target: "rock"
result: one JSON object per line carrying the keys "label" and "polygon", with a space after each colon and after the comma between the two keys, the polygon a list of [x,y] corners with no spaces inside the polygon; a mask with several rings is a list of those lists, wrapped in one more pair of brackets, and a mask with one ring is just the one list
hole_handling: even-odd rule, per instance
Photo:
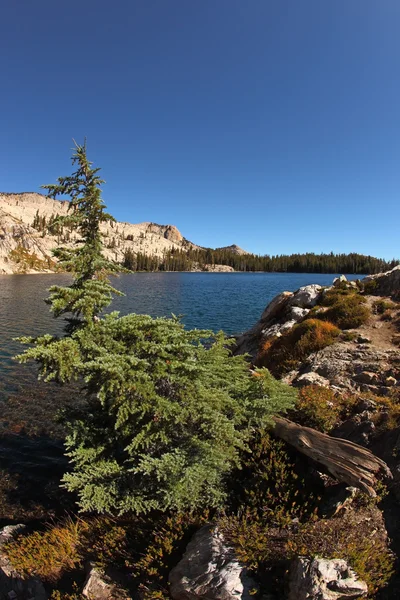
{"label": "rock", "polygon": [[357,342],[363,344],[369,344],[371,343],[371,339],[368,337],[363,335],[359,335],[357,338]]}
{"label": "rock", "polygon": [[201,528],[194,536],[190,542],[182,559],[169,575],[170,593],[174,600],[193,600],[197,599],[218,600],[234,600],[245,599],[250,600],[252,591],[256,586],[254,582],[247,574],[245,567],[239,563],[232,548],[226,544],[222,535],[217,528],[210,525]]}
{"label": "rock", "polygon": [[264,322],[269,321],[274,318],[280,313],[282,309],[287,303],[289,299],[293,297],[293,292],[284,291],[276,296],[267,306],[261,316],[261,321]]}
{"label": "rock", "polygon": [[357,493],[357,488],[349,486],[343,483],[338,483],[340,484],[330,486],[326,489],[319,508],[319,515],[323,518],[331,518],[337,514],[340,510],[348,508]]}
{"label": "rock", "polygon": [[292,306],[294,307],[291,307],[288,314],[288,318],[289,320],[293,320],[297,322],[303,319],[310,311],[310,309],[302,308],[296,306]]}
{"label": "rock", "polygon": [[356,575],[344,559],[328,559],[316,558],[312,559],[304,558],[297,558],[293,563],[289,575],[289,589],[288,600],[337,600],[354,599],[366,597],[368,590],[367,585],[363,580],[358,580]]}
{"label": "rock", "polygon": [[336,427],[329,433],[333,437],[342,438],[363,446],[368,446],[371,437],[375,431],[375,423],[371,420],[369,411],[365,411],[359,415],[357,415],[345,421],[337,427]]}
{"label": "rock", "polygon": [[362,283],[366,283],[375,282],[375,286],[373,290],[373,294],[381,295],[385,295],[389,296],[393,294],[399,293],[400,289],[400,264],[391,270],[387,272],[368,276],[363,279]]}
{"label": "rock", "polygon": [[297,324],[297,321],[295,320],[290,320],[285,322],[281,325],[280,326],[280,332],[281,334],[287,332],[291,329],[293,328],[293,326]]}
{"label": "rock", "polygon": [[340,275],[339,277],[334,279],[333,283],[334,284],[332,285],[336,287],[341,285],[339,284],[346,283],[347,285],[348,281],[345,275]]}
{"label": "rock", "polygon": [[91,600],[93,599],[98,600],[129,600],[127,594],[113,582],[108,580],[104,574],[92,564],[88,564],[88,571],[83,590],[82,595]]}
{"label": "rock", "polygon": [[9,525],[0,530],[0,598],[8,598],[11,600],[20,600],[24,599],[35,600],[47,600],[48,597],[41,581],[35,577],[23,577],[14,569],[5,553],[3,553],[1,549],[3,545],[11,541],[17,535],[25,529],[25,525],[19,524],[17,525]]}
{"label": "rock", "polygon": [[397,382],[396,378],[392,377],[393,376],[389,376],[385,378],[384,382],[386,386],[391,387],[396,385],[397,383]]}
{"label": "rock", "polygon": [[375,412],[377,409],[377,403],[372,400],[368,398],[360,398],[355,408],[356,413],[358,414],[362,413],[366,411],[371,412]]}
{"label": "rock", "polygon": [[272,337],[278,336],[276,337],[278,337],[282,335],[280,332],[281,328],[281,324],[275,324],[262,331],[262,340],[264,341]]}
{"label": "rock", "polygon": [[380,382],[379,381],[379,377],[378,377],[377,373],[373,372],[364,371],[357,375],[354,378],[357,382],[362,383],[375,385]]}
{"label": "rock", "polygon": [[289,306],[294,306],[302,308],[311,308],[316,305],[321,294],[322,288],[320,285],[313,284],[307,286],[301,287],[292,297],[289,302]]}
{"label": "rock", "polygon": [[311,372],[302,374],[293,381],[293,385],[296,387],[302,387],[310,385],[318,385],[324,387],[329,387],[330,385],[329,380],[314,372]]}

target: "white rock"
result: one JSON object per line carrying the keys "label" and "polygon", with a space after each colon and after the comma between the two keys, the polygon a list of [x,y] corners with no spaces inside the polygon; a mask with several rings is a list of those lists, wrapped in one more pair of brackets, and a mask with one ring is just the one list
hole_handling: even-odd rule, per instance
{"label": "white rock", "polygon": [[267,306],[262,314],[261,319],[262,322],[270,320],[276,316],[287,303],[289,299],[293,297],[293,292],[284,291],[276,296]]}
{"label": "white rock", "polygon": [[292,320],[287,321],[280,326],[280,333],[284,333],[289,331],[289,330],[293,328],[293,326],[297,324],[297,320],[292,319]]}
{"label": "white rock", "polygon": [[297,387],[301,387],[309,385],[318,385],[324,387],[330,387],[330,381],[326,378],[314,372],[308,372],[310,373],[305,373],[301,375],[295,380],[294,385]]}
{"label": "white rock", "polygon": [[340,285],[342,283],[347,283],[348,281],[345,275],[340,275],[339,277],[334,279],[333,281],[333,285],[336,286]]}
{"label": "white rock", "polygon": [[208,525],[201,528],[194,536],[188,546],[182,559],[169,575],[170,593],[174,600],[194,600],[198,599],[217,600],[238,600],[242,599],[251,600],[251,591],[255,589],[255,583],[246,573],[245,567],[239,563],[232,548],[226,544],[222,535],[215,526]]}
{"label": "white rock", "polygon": [[306,308],[301,308],[296,306],[292,306],[294,307],[291,307],[289,312],[287,317],[291,320],[295,320],[297,322],[303,319],[310,311],[310,310]]}
{"label": "white rock", "polygon": [[301,287],[293,296],[289,301],[289,306],[294,306],[302,308],[310,308],[314,307],[317,303],[321,293],[322,287],[316,284],[312,284],[307,286]]}
{"label": "white rock", "polygon": [[89,566],[88,571],[83,590],[82,595],[90,599],[101,600],[129,600],[125,592],[117,587],[113,582],[107,580],[100,570],[90,563]]}
{"label": "white rock", "polygon": [[289,589],[288,600],[337,600],[356,599],[365,597],[369,591],[367,585],[363,580],[358,580],[354,571],[350,568],[345,560],[337,559],[328,559],[316,558],[312,559],[304,558],[296,558],[289,573]]}
{"label": "white rock", "polygon": [[272,337],[277,336],[277,337],[281,336],[280,329],[281,331],[281,326],[280,324],[276,324],[269,327],[262,331],[262,339],[265,340]]}

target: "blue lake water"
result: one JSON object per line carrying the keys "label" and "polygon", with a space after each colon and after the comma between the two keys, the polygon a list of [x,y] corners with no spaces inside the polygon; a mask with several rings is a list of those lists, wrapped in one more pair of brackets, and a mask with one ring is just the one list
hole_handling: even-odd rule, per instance
{"label": "blue lake water", "polygon": [[[111,308],[124,314],[135,312],[159,316],[182,315],[182,320],[188,328],[208,328],[214,330],[222,330],[229,334],[245,331],[257,321],[268,302],[277,294],[285,290],[293,291],[302,286],[314,283],[329,285],[335,276],[331,274],[253,273],[180,273],[146,273],[126,274],[114,279],[113,284],[126,295],[116,298]],[[5,398],[8,392],[23,389],[25,385],[32,385],[32,368],[18,365],[11,357],[21,350],[21,345],[12,338],[23,335],[36,335],[48,332],[54,333],[60,330],[61,321],[53,318],[44,299],[50,286],[54,284],[68,284],[68,275],[10,275],[0,276],[0,400]],[[353,279],[358,277],[349,275]]]}

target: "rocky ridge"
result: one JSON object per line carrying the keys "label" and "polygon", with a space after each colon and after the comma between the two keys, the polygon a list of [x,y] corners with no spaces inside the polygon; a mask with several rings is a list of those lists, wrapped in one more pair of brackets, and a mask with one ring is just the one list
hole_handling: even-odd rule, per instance
{"label": "rocky ridge", "polygon": [[[27,192],[15,194],[0,192],[0,274],[8,274],[21,272],[30,273],[53,271],[55,263],[51,250],[61,245],[71,247],[78,238],[76,232],[66,229],[62,235],[51,235],[48,230],[39,231],[32,226],[36,217],[45,218],[48,225],[50,218],[67,215],[69,202],[54,200],[38,193]],[[108,259],[121,263],[127,250],[161,258],[166,251],[173,250],[197,249],[202,248],[186,240],[174,225],[161,225],[150,222],[134,224],[123,222],[109,222],[101,224],[101,230],[104,237],[104,253]],[[231,272],[233,268],[222,265],[208,265],[205,270],[217,272],[222,271]]]}

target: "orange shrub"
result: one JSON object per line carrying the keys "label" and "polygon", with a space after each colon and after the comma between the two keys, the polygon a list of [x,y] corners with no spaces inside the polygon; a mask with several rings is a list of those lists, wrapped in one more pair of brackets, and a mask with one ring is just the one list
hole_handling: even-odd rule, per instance
{"label": "orange shrub", "polygon": [[274,376],[279,377],[290,370],[295,368],[311,354],[335,342],[336,338],[340,334],[340,330],[333,324],[328,321],[324,321],[317,319],[307,319],[293,327],[289,332],[278,338],[273,338],[262,345],[256,359],[256,365],[266,367],[271,371]]}
{"label": "orange shrub", "polygon": [[352,409],[357,401],[357,397],[349,394],[342,395],[329,388],[316,385],[309,385],[300,389],[297,403],[293,412],[293,419],[299,423],[316,429],[323,432],[329,432],[341,419],[346,417],[351,413]]}

